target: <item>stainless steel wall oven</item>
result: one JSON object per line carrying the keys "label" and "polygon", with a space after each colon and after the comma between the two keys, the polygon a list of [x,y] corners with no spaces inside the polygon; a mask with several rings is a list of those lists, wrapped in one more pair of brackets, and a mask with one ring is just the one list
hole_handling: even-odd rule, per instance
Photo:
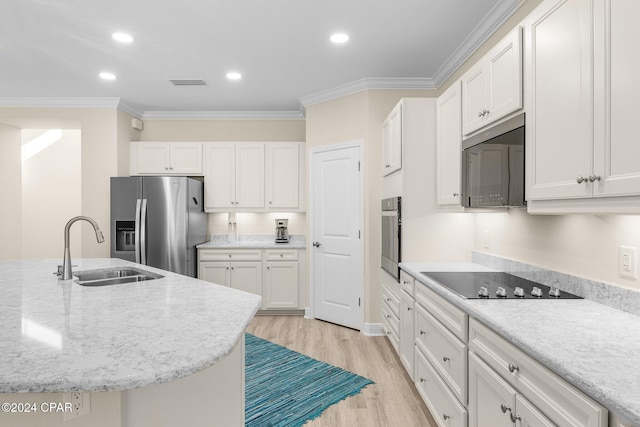
{"label": "stainless steel wall oven", "polygon": [[399,267],[398,265],[401,260],[401,197],[395,197],[382,200],[382,246],[381,267],[399,281]]}

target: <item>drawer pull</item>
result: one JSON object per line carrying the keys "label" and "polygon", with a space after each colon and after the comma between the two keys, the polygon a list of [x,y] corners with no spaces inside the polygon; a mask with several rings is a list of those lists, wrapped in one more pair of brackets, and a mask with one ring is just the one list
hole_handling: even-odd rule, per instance
{"label": "drawer pull", "polygon": [[407,306],[407,311],[412,311],[413,309],[414,308],[408,307]]}
{"label": "drawer pull", "polygon": [[426,331],[422,330],[418,331],[420,332],[420,335],[426,335]]}
{"label": "drawer pull", "polygon": [[228,254],[228,257],[230,258],[233,256],[230,254]]}
{"label": "drawer pull", "polygon": [[445,421],[451,418],[449,415],[445,414],[443,414],[443,418]]}
{"label": "drawer pull", "polygon": [[505,405],[506,404],[501,404],[500,408],[501,408],[502,413],[506,413],[507,411],[511,412],[511,408]]}
{"label": "drawer pull", "polygon": [[519,415],[515,415],[515,417],[513,413],[511,415],[510,413],[510,418],[513,424],[514,423],[517,421],[521,421],[521,417]]}
{"label": "drawer pull", "polygon": [[389,330],[386,334],[389,336],[391,335],[391,334]]}
{"label": "drawer pull", "polygon": [[384,316],[388,319],[391,319],[391,316],[389,315]]}
{"label": "drawer pull", "polygon": [[419,381],[422,383],[427,382],[427,380],[425,378],[421,377],[420,376]]}
{"label": "drawer pull", "polygon": [[517,371],[519,371],[519,367],[518,366],[511,363],[510,362],[508,366],[509,372],[514,373]]}
{"label": "drawer pull", "polygon": [[451,360],[449,357],[444,356],[443,358],[443,362],[447,362]]}
{"label": "drawer pull", "polygon": [[391,302],[392,301],[391,298],[386,298],[384,299],[388,302]]}

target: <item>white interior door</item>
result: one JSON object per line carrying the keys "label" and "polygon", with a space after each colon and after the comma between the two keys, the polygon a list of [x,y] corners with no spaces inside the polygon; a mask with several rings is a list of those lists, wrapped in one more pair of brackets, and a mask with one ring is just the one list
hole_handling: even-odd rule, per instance
{"label": "white interior door", "polygon": [[312,255],[314,296],[313,300],[314,316],[319,319],[361,330],[363,323],[363,311],[364,267],[363,247],[361,238],[362,208],[360,160],[361,150],[360,145],[353,145],[313,152],[312,159],[313,170],[311,192],[313,198],[311,224],[313,242]]}

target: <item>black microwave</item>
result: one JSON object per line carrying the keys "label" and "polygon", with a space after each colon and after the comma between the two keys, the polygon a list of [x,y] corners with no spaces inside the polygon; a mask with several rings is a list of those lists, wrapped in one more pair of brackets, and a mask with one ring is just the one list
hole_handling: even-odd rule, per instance
{"label": "black microwave", "polygon": [[525,114],[523,113],[469,138],[462,142],[462,176],[461,203],[463,207],[478,208],[503,207],[526,207],[525,194]]}

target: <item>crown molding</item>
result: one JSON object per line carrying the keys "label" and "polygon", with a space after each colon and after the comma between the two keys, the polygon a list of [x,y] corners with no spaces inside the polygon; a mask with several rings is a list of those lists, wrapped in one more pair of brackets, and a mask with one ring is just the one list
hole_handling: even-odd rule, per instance
{"label": "crown molding", "polygon": [[141,118],[144,120],[304,120],[304,114],[300,111],[146,111]]}
{"label": "crown molding", "polygon": [[408,89],[438,89],[432,78],[364,78],[300,98],[299,101],[304,108],[310,106],[367,90],[376,89]]}
{"label": "crown molding", "polygon": [[5,107],[34,108],[117,108],[120,102],[120,98],[114,97],[0,97],[0,106]]}
{"label": "crown molding", "polygon": [[131,104],[121,99],[120,99],[118,104],[117,107],[118,110],[125,112],[136,118],[141,119],[143,118],[144,112]]}
{"label": "crown molding", "polygon": [[436,72],[433,77],[434,84],[439,87],[465,63],[471,56],[484,43],[523,5],[526,0],[509,0],[505,1],[497,2],[493,8],[454,52]]}

